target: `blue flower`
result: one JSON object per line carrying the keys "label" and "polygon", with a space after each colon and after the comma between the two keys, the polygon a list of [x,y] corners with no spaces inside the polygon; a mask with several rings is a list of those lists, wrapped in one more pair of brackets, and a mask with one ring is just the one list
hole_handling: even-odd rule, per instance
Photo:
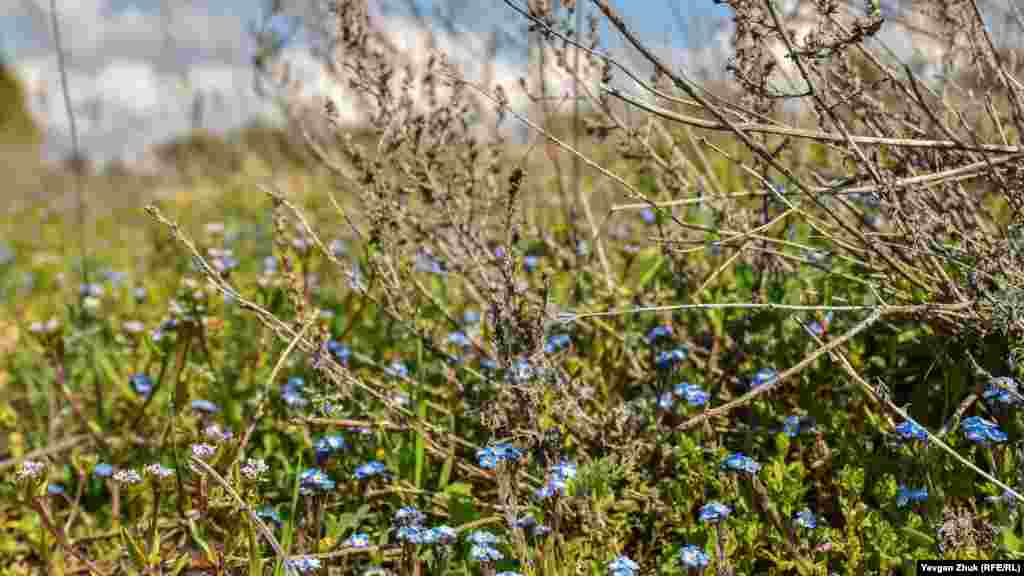
{"label": "blue flower", "polygon": [[652,344],[661,338],[670,338],[673,334],[673,329],[671,325],[663,324],[665,325],[659,325],[651,329],[648,333],[645,338],[648,344]]}
{"label": "blue flower", "polygon": [[421,526],[415,525],[410,525],[408,526],[401,526],[396,533],[397,540],[408,542],[414,544],[421,544],[422,533],[425,531]]}
{"label": "blue flower", "polygon": [[656,220],[656,213],[650,208],[644,208],[640,213],[641,219],[647,224],[653,224]]}
{"label": "blue flower", "polygon": [[335,489],[335,482],[321,470],[317,468],[309,468],[301,473],[299,479],[299,490],[300,494],[307,495],[316,492],[325,492]]}
{"label": "blue flower", "polygon": [[677,385],[673,391],[675,395],[685,399],[688,404],[692,406],[703,406],[708,402],[710,397],[708,393],[702,390],[699,386],[684,382]]}
{"label": "blue flower", "polygon": [[750,388],[752,389],[773,382],[777,376],[776,370],[769,368],[763,368],[755,374],[750,383]]}
{"label": "blue flower", "polygon": [[136,302],[141,303],[145,301],[147,297],[147,292],[144,286],[138,286],[133,289],[133,297],[135,298]]}
{"label": "blue flower", "polygon": [[902,438],[906,440],[914,440],[927,441],[928,437],[926,430],[920,426],[915,422],[908,420],[895,427],[896,433]]}
{"label": "blue flower", "polygon": [[321,569],[321,562],[318,558],[310,557],[298,557],[286,561],[287,564],[293,569],[301,573],[309,572]]}
{"label": "blue flower", "polygon": [[480,367],[483,369],[493,371],[499,369],[496,361],[490,358],[482,358],[480,361]]}
{"label": "blue flower", "polygon": [[800,433],[801,417],[795,415],[791,415],[784,420],[783,431],[788,437],[797,437]]}
{"label": "blue flower", "polygon": [[300,377],[291,377],[282,388],[281,396],[286,405],[293,408],[302,408],[308,405],[309,401],[304,397],[304,380]]}
{"label": "blue flower", "polygon": [[998,377],[992,379],[987,385],[983,395],[984,399],[998,403],[1012,405],[1020,403],[1022,399],[1019,389],[1019,384],[1012,377]]}
{"label": "blue flower", "polygon": [[394,361],[384,369],[385,374],[395,377],[408,377],[409,373],[408,367],[402,361]]}
{"label": "blue flower", "polygon": [[666,369],[671,367],[680,362],[684,361],[687,357],[686,349],[680,348],[668,351],[662,351],[657,354],[655,361],[656,368],[661,369]]}
{"label": "blue flower", "polygon": [[549,337],[544,347],[544,352],[550,354],[554,353],[568,347],[571,343],[571,337],[566,334],[561,334],[559,335],[553,335]]}
{"label": "blue flower", "polygon": [[453,543],[457,538],[457,532],[449,526],[445,525],[442,525],[429,529],[423,537],[424,543],[431,544],[438,544],[445,545]]}
{"label": "blue flower", "polygon": [[679,562],[688,568],[702,568],[708,565],[709,561],[708,555],[703,552],[703,550],[692,544],[687,544],[679,551]]}
{"label": "blue flower", "polygon": [[153,383],[150,377],[146,374],[138,373],[131,376],[130,380],[131,386],[135,393],[145,398],[148,398],[152,391],[153,387]]}
{"label": "blue flower", "polygon": [[399,509],[394,516],[394,522],[396,526],[420,526],[427,517],[415,507],[407,506]]}
{"label": "blue flower", "polygon": [[315,454],[318,465],[335,453],[346,449],[347,445],[344,439],[341,435],[331,435],[319,438],[314,445]]}
{"label": "blue flower", "polygon": [[524,269],[528,272],[533,272],[539,264],[539,257],[532,255],[528,255],[524,257]]}
{"label": "blue flower", "polygon": [[805,508],[796,514],[794,521],[798,526],[809,529],[814,529],[817,525],[817,521],[814,515],[810,510]]}
{"label": "blue flower", "polygon": [[518,572],[510,571],[504,571],[496,574],[495,576],[520,576],[522,575]]}
{"label": "blue flower", "polygon": [[756,474],[762,466],[751,458],[741,453],[733,453],[726,458],[721,465],[722,469],[734,470],[751,474]]}
{"label": "blue flower", "polygon": [[485,530],[475,530],[468,535],[467,540],[475,545],[486,546],[492,546],[497,544],[498,540],[494,534]]}
{"label": "blue flower", "polygon": [[266,256],[263,260],[263,270],[264,274],[271,274],[277,271],[278,266],[276,258],[273,256]]}
{"label": "blue flower", "polygon": [[354,533],[343,542],[343,546],[354,548],[364,548],[369,546],[369,536],[364,533]]}
{"label": "blue flower", "polygon": [[79,289],[80,296],[86,297],[101,298],[104,294],[104,289],[100,284],[92,283],[87,284],[82,284]]}
{"label": "blue flower", "polygon": [[220,410],[219,406],[208,400],[202,399],[196,399],[191,402],[190,406],[193,411],[209,414],[214,414],[219,412]]}
{"label": "blue flower", "polygon": [[1006,433],[1000,430],[996,424],[976,416],[964,419],[961,425],[965,432],[966,437],[973,442],[986,446],[989,442],[1001,443],[1006,441],[1007,437]]}
{"label": "blue flower", "polygon": [[463,321],[464,325],[474,325],[480,322],[481,318],[481,314],[475,310],[466,310],[463,314]]}
{"label": "blue flower", "polygon": [[105,463],[99,463],[94,467],[93,472],[94,476],[101,478],[107,478],[111,477],[114,471],[113,467],[109,464]]}
{"label": "blue flower", "polygon": [[522,451],[508,443],[501,443],[491,447],[486,447],[476,452],[479,466],[486,469],[494,469],[500,461],[517,461],[522,455]]}
{"label": "blue flower", "polygon": [[376,461],[370,461],[358,467],[355,471],[354,478],[358,480],[361,480],[378,475],[383,475],[386,470],[386,466],[382,462]]}
{"label": "blue flower", "polygon": [[551,467],[550,471],[553,477],[563,481],[568,480],[575,479],[577,474],[577,466],[573,463],[564,460],[557,464]]}
{"label": "blue flower", "polygon": [[264,506],[256,510],[257,517],[264,520],[269,520],[277,526],[282,526],[282,519],[276,510],[269,506]]}
{"label": "blue flower", "polygon": [[659,396],[658,401],[658,405],[661,409],[665,410],[669,410],[674,406],[675,399],[672,392],[664,392]]}
{"label": "blue flower", "polygon": [[899,486],[898,489],[896,501],[898,507],[903,507],[910,502],[925,502],[928,498],[928,492],[927,488],[915,489],[909,489],[904,486]]}
{"label": "blue flower", "polygon": [[472,347],[472,342],[465,333],[459,331],[450,333],[447,337],[447,343],[464,349]]}
{"label": "blue flower", "polygon": [[499,551],[492,547],[484,545],[472,545],[470,552],[470,558],[475,561],[480,562],[495,562],[504,558],[503,554]]}
{"label": "blue flower", "polygon": [[64,488],[61,484],[53,483],[49,483],[47,486],[47,494],[53,496],[57,496],[62,495],[66,492]]}
{"label": "blue flower", "polygon": [[634,576],[639,567],[634,561],[627,557],[620,555],[610,562],[607,567],[609,576]]}
{"label": "blue flower", "polygon": [[718,522],[728,517],[731,513],[731,509],[727,506],[716,501],[712,501],[702,507],[700,511],[699,518],[702,522]]}
{"label": "blue flower", "polygon": [[824,316],[822,321],[814,320],[807,324],[807,328],[816,336],[821,337],[828,329],[834,314],[833,311],[830,311]]}
{"label": "blue flower", "polygon": [[327,340],[326,347],[329,353],[334,356],[339,363],[347,366],[352,353],[351,348],[348,346],[333,340]]}

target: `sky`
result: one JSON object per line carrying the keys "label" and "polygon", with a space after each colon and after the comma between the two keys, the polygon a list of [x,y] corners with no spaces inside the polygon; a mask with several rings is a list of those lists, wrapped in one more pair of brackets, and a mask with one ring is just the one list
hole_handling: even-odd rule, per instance
{"label": "sky", "polygon": [[[145,147],[184,132],[192,125],[193,97],[197,91],[206,95],[202,126],[220,132],[259,118],[277,121],[273,107],[254,93],[251,59],[256,47],[249,30],[266,12],[266,0],[56,0],[68,70],[68,82],[82,144],[99,164],[116,156],[131,162],[140,159]],[[0,0],[0,51],[33,93],[30,109],[46,129],[46,154],[53,159],[70,151],[69,123],[64,109],[49,12],[50,0]],[[682,54],[694,44],[707,43],[708,19],[729,14],[714,2],[636,1],[613,1],[627,18],[643,37],[671,47]],[[447,42],[454,61],[466,61],[467,76],[473,77],[473,52],[482,52],[486,35],[497,26],[507,47],[525,38],[525,23],[501,0],[472,0],[454,3],[439,2],[442,12],[448,5],[465,40]],[[438,11],[430,0],[369,0],[371,13],[393,37],[408,45],[416,26],[406,1],[413,1],[428,19]],[[311,83],[310,90],[328,90],[318,79],[317,66],[306,50],[307,36],[300,32],[286,53],[300,75]],[[511,48],[499,53],[499,80],[524,74],[525,53]],[[314,14],[319,0],[284,0],[289,14],[294,16]]]}
{"label": "sky", "polygon": [[[202,127],[224,132],[259,117],[278,122],[273,106],[254,93],[251,60],[256,46],[250,31],[266,11],[266,0],[57,0],[62,40],[67,57],[69,89],[83,146],[98,164],[117,156],[131,163],[142,158],[146,147],[187,131],[192,125],[194,95],[205,94]],[[372,17],[396,43],[411,49],[413,61],[424,62],[426,53],[409,6],[414,6],[429,19],[450,12],[459,35],[440,33],[440,44],[454,61],[460,63],[469,79],[479,79],[479,63],[489,32],[499,29],[500,50],[494,79],[513,89],[519,76],[525,75],[525,22],[505,2],[525,6],[525,0],[368,0]],[[49,14],[50,0],[0,0],[0,51],[32,90],[31,109],[46,129],[46,155],[53,159],[70,151],[69,122],[65,113]],[[692,74],[702,67],[721,72],[727,47],[729,9],[711,0],[615,0],[611,1],[630,25],[675,67]],[[355,105],[339,87],[327,84],[307,49],[310,36],[300,32],[284,53],[298,77],[305,81],[304,97],[325,93],[335,96],[343,115],[355,115]],[[290,16],[322,21],[317,12],[325,0],[282,0]],[[602,47],[629,62],[632,57],[619,41]],[[592,10],[590,3],[580,0],[579,4]],[[513,99],[518,107],[526,101]]]}

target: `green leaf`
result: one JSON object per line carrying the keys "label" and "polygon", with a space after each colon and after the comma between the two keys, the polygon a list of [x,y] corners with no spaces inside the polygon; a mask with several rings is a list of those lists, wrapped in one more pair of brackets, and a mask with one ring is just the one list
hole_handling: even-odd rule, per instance
{"label": "green leaf", "polygon": [[749,264],[745,263],[740,263],[735,268],[736,286],[743,294],[751,294],[754,288],[754,279],[755,279],[753,267]]}
{"label": "green leaf", "polygon": [[934,548],[935,544],[935,540],[930,536],[911,527],[904,526],[899,528],[902,532],[910,541],[919,546],[929,548]]}

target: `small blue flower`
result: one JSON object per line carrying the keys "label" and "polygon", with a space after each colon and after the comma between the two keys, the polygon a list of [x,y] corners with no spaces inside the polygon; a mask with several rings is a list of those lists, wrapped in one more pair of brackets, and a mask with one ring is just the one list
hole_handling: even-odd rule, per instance
{"label": "small blue flower", "polygon": [[451,345],[465,349],[472,348],[472,342],[464,332],[457,331],[450,333],[447,337],[447,343]]}
{"label": "small blue flower", "polygon": [[354,478],[358,480],[361,480],[378,475],[383,475],[386,470],[386,466],[382,462],[376,461],[370,461],[358,467],[355,471]]}
{"label": "small blue flower", "polygon": [[1001,443],[1006,441],[1007,437],[1006,433],[1000,430],[996,424],[979,417],[973,416],[963,420],[961,426],[964,430],[966,437],[973,442],[986,446],[989,442]]}
{"label": "small blue flower", "polygon": [[80,296],[86,297],[101,298],[104,294],[104,289],[100,284],[92,283],[87,284],[82,284],[79,289]]}
{"label": "small blue flower", "polygon": [[568,347],[571,343],[571,337],[566,334],[560,334],[558,335],[553,335],[549,337],[544,347],[544,352],[550,354],[554,353]]}
{"label": "small blue flower", "polygon": [[449,526],[445,525],[439,525],[428,530],[425,539],[430,544],[438,544],[445,545],[453,543],[457,538],[457,532]]}
{"label": "small blue flower", "polygon": [[498,541],[497,537],[491,532],[484,530],[475,530],[466,537],[468,541],[474,544],[482,546],[494,546]]}
{"label": "small blue flower", "polygon": [[138,303],[142,303],[146,300],[147,296],[147,292],[144,286],[138,286],[133,289],[133,296]]}
{"label": "small blue flower", "polygon": [[721,465],[722,469],[738,471],[752,474],[756,474],[759,470],[761,465],[749,457],[741,453],[733,453],[726,458]]}
{"label": "small blue flower", "polygon": [[547,525],[539,524],[534,526],[532,530],[532,535],[535,537],[540,538],[550,534],[551,530]]}
{"label": "small blue flower", "polygon": [[708,393],[702,390],[699,386],[684,382],[677,385],[673,391],[675,395],[685,399],[688,404],[692,406],[703,406],[709,401],[710,397]]}
{"label": "small blue flower", "polygon": [[915,489],[909,489],[904,486],[899,486],[898,489],[896,502],[898,507],[903,507],[910,502],[925,502],[928,498],[928,492],[927,488]]}
{"label": "small blue flower", "polygon": [[51,483],[47,485],[47,494],[53,496],[57,496],[65,494],[65,488],[60,484],[55,483]]}
{"label": "small blue flower", "polygon": [[627,557],[620,555],[610,562],[607,567],[609,576],[634,576],[639,567],[634,561]]}
{"label": "small blue flower", "polygon": [[834,315],[833,311],[829,311],[824,317],[822,321],[814,320],[807,324],[807,328],[816,336],[820,337],[826,333]]}
{"label": "small blue flower", "polygon": [[506,461],[514,462],[522,457],[522,451],[508,443],[500,443],[494,446],[486,447],[476,452],[479,466],[486,469],[495,469],[499,462]]}
{"label": "small blue flower", "polygon": [[680,563],[687,568],[702,568],[707,566],[709,562],[709,557],[703,550],[692,544],[687,544],[679,551],[679,559]]}
{"label": "small blue flower", "polygon": [[299,490],[300,494],[306,495],[318,492],[326,492],[335,489],[335,482],[321,470],[317,468],[309,468],[301,473],[299,479]]}
{"label": "small blue flower", "polygon": [[286,562],[291,568],[301,573],[311,572],[315,570],[319,570],[321,567],[321,562],[318,558],[310,557],[300,557],[296,558],[292,558]]}
{"label": "small blue flower", "polygon": [[469,326],[474,325],[479,323],[481,319],[481,315],[479,311],[473,310],[465,310],[463,314],[463,324]]}
{"label": "small blue flower", "polygon": [[470,557],[473,561],[482,562],[495,562],[504,558],[503,554],[494,548],[484,545],[472,545],[470,552]]}
{"label": "small blue flower", "polygon": [[814,515],[810,510],[805,508],[796,514],[794,521],[800,527],[808,529],[814,529],[817,525],[817,520]]}
{"label": "small blue flower", "polygon": [[395,377],[409,377],[409,369],[402,361],[394,361],[384,369],[385,374]]}
{"label": "small blue flower", "polygon": [[277,271],[278,266],[277,259],[273,256],[266,256],[263,260],[263,270],[264,274],[271,274]]}
{"label": "small blue flower", "polygon": [[791,415],[784,420],[783,431],[786,435],[792,438],[797,436],[800,434],[801,418],[795,415]]}
{"label": "small blue flower", "polygon": [[369,536],[364,533],[354,533],[343,542],[343,546],[354,548],[364,548],[369,546]]}
{"label": "small blue flower", "polygon": [[641,219],[647,224],[653,224],[656,220],[656,215],[654,211],[650,208],[644,208],[640,213]]}
{"label": "small blue flower", "polygon": [[927,441],[928,437],[926,430],[915,422],[908,420],[895,427],[895,430],[898,435],[905,440],[914,440]]}
{"label": "small blue flower", "polygon": [[648,344],[650,345],[662,338],[670,338],[673,334],[673,329],[671,325],[663,324],[664,325],[659,325],[651,329],[648,333],[645,338]]}
{"label": "small blue flower", "polygon": [[533,272],[537,267],[539,263],[539,257],[532,255],[528,255],[524,257],[524,269],[528,272]]}
{"label": "small blue flower", "polygon": [[427,517],[415,507],[407,506],[399,509],[394,516],[394,522],[396,526],[420,526]]}
{"label": "small blue flower", "polygon": [[770,368],[763,368],[758,371],[751,380],[750,385],[751,389],[773,382],[776,378],[777,374],[775,370]]}
{"label": "small blue flower", "polygon": [[538,500],[544,500],[554,495],[556,491],[556,487],[550,482],[545,484],[539,488],[534,492],[534,497]]}
{"label": "small blue flower", "polygon": [[512,571],[504,571],[496,574],[495,576],[520,576],[522,575],[518,572]]}
{"label": "small blue flower", "polygon": [[325,460],[329,458],[332,454],[346,449],[347,445],[344,439],[341,435],[332,435],[319,438],[314,445],[315,454],[318,465],[322,464]]}
{"label": "small blue flower", "polygon": [[687,353],[685,349],[681,348],[668,351],[662,351],[657,354],[655,361],[656,368],[661,369],[667,369],[683,361],[687,358]]}
{"label": "small blue flower", "polygon": [[993,402],[1003,404],[1012,405],[1021,403],[1022,398],[1019,385],[1012,377],[998,377],[992,379],[987,385],[983,395],[984,399]]}
{"label": "small blue flower", "polygon": [[135,393],[147,399],[153,389],[153,383],[151,378],[147,374],[138,373],[131,376],[130,380],[131,386]]}
{"label": "small blue flower", "polygon": [[114,471],[113,467],[109,464],[105,463],[99,463],[94,467],[93,472],[94,476],[101,478],[108,478],[112,476]]}
{"label": "small blue flower", "polygon": [[341,364],[347,366],[352,353],[351,348],[346,345],[330,339],[326,344],[326,347],[329,353]]}
{"label": "small blue flower", "polygon": [[577,474],[577,468],[576,464],[564,460],[557,464],[551,467],[550,471],[553,477],[563,481],[568,480],[575,479]]}
{"label": "small blue flower", "polygon": [[420,526],[416,525],[410,525],[408,526],[401,526],[396,532],[396,536],[398,540],[415,544],[421,544],[422,534],[425,530]]}
{"label": "small blue flower", "polygon": [[700,511],[699,518],[702,522],[718,522],[728,517],[731,513],[731,509],[727,506],[716,501],[712,501],[702,507]]}
{"label": "small blue flower", "polygon": [[672,392],[664,392],[659,396],[658,401],[658,407],[664,410],[669,410],[673,407],[675,400]]}
{"label": "small blue flower", "polygon": [[494,371],[498,369],[498,366],[496,361],[490,358],[482,358],[480,361],[480,367],[485,370]]}

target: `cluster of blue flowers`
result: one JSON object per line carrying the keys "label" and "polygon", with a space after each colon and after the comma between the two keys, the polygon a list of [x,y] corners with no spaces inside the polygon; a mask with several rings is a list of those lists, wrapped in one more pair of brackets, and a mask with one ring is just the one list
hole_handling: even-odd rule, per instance
{"label": "cluster of blue flowers", "polygon": [[469,534],[467,540],[471,543],[470,554],[470,558],[474,561],[488,563],[492,563],[504,558],[504,555],[495,547],[498,542],[497,536],[488,531],[482,530],[478,530]]}
{"label": "cluster of blue flowers", "polygon": [[485,469],[495,469],[500,462],[514,462],[520,459],[524,453],[521,450],[508,443],[501,443],[478,450],[476,454],[479,466]]}
{"label": "cluster of blue flowers", "polygon": [[728,470],[737,471],[753,475],[757,474],[761,467],[761,465],[749,457],[741,453],[732,453],[722,462],[721,467],[724,470]]}
{"label": "cluster of blue flowers", "polygon": [[317,440],[314,444],[315,455],[317,464],[321,465],[337,452],[341,452],[347,448],[347,444],[343,436],[337,434],[322,437]]}
{"label": "cluster of blue flowers", "polygon": [[453,543],[457,538],[457,534],[454,529],[446,525],[441,525],[431,528],[422,526],[427,517],[415,507],[407,506],[396,511],[394,518],[394,525],[396,529],[396,536],[398,540],[411,545],[445,545]]}
{"label": "cluster of blue flowers", "polygon": [[977,416],[972,416],[963,420],[960,427],[965,431],[965,436],[971,441],[981,445],[987,445],[990,443],[1001,443],[1007,441],[1007,434],[1004,432],[994,423]]}
{"label": "cluster of blue flowers", "polygon": [[895,427],[895,431],[902,439],[907,440],[927,441],[928,435],[926,431],[919,425],[915,422],[908,420]]}

